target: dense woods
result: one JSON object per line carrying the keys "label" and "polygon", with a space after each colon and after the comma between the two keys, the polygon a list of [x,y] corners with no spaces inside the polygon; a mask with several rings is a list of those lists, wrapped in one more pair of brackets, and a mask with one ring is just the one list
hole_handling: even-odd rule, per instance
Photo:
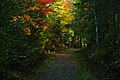
{"label": "dense woods", "polygon": [[81,0],[76,3],[74,3],[74,4],[76,8],[75,13],[76,11],[77,16],[75,16],[76,26],[78,27],[79,25],[79,32],[77,30],[76,33],[79,33],[77,36],[80,36],[81,45],[83,50],[81,50],[81,54],[83,53],[85,57],[86,55],[87,61],[86,63],[89,67],[89,65],[93,65],[95,66],[90,66],[90,68],[93,74],[95,70],[96,72],[94,73],[98,75],[98,80],[119,80],[120,72],[120,34],[120,19],[119,21],[120,15],[119,16],[120,10],[120,1],[118,0],[101,0],[103,1],[97,0]]}
{"label": "dense woods", "polygon": [[[120,19],[120,1],[118,0],[77,0],[73,1],[73,0],[69,1],[65,0],[13,0],[1,0],[0,3],[0,80],[24,80],[23,78],[23,74],[31,71],[31,68],[35,67],[35,66],[44,64],[44,60],[48,58],[50,54],[52,54],[57,51],[70,48],[80,48],[79,54],[83,54],[86,59],[86,63],[93,74],[92,73],[90,74],[95,75],[93,71],[97,71],[97,75],[98,79],[95,80],[118,80],[120,75]],[[97,65],[95,66],[89,66],[91,65]],[[99,70],[96,69],[99,68]]]}

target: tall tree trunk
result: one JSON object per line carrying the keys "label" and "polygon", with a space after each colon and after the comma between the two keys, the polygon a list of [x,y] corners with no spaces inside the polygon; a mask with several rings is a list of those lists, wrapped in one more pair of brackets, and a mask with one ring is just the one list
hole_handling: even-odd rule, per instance
{"label": "tall tree trunk", "polygon": [[95,20],[96,28],[96,44],[98,48],[99,44],[99,38],[98,27],[99,29],[98,25],[98,21],[96,11],[94,11]]}
{"label": "tall tree trunk", "polygon": [[112,36],[113,48],[115,52],[116,49],[116,5],[118,4],[114,4],[116,3],[112,0],[111,1],[111,3],[112,7],[111,5],[112,10],[111,8],[112,12]]}
{"label": "tall tree trunk", "polygon": [[80,40],[79,45],[81,49],[82,47],[82,37],[80,35]]}
{"label": "tall tree trunk", "polygon": [[[99,30],[98,17],[97,10],[95,6],[94,15],[96,28],[96,46],[99,47],[99,34],[98,30]],[[94,3],[96,7],[97,3],[97,2],[95,1]]]}

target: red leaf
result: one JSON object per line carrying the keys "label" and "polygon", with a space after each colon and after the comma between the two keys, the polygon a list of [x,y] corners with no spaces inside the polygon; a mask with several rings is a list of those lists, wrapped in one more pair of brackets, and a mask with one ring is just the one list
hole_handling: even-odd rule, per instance
{"label": "red leaf", "polygon": [[43,26],[47,26],[48,25],[44,22],[42,21],[40,22]]}
{"label": "red leaf", "polygon": [[56,0],[41,0],[41,2],[46,3],[56,2],[54,1]]}
{"label": "red leaf", "polygon": [[53,9],[49,8],[45,9],[49,12],[55,12]]}

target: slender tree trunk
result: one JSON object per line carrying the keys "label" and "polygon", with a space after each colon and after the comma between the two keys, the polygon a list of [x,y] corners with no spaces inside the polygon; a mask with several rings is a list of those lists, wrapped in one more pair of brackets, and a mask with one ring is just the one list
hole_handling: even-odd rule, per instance
{"label": "slender tree trunk", "polygon": [[98,22],[96,11],[94,11],[95,20],[96,28],[96,44],[98,48],[99,44],[99,35],[98,28],[99,28],[98,25],[99,27]]}
{"label": "slender tree trunk", "polygon": [[[120,13],[119,8],[120,10],[120,4],[119,6],[120,2],[119,0],[118,1],[118,7],[117,20],[117,43],[115,44],[119,43],[119,39],[120,31]],[[119,44],[115,46],[117,46],[117,48],[119,48]]]}
{"label": "slender tree trunk", "polygon": [[112,0],[111,3],[112,7],[111,5],[112,10],[111,8],[112,12],[112,36],[113,48],[115,52],[116,49],[116,7],[117,9],[116,5],[118,4],[114,4],[116,3]]}
{"label": "slender tree trunk", "polygon": [[115,17],[115,13],[113,13],[112,16],[112,29],[113,41],[113,45],[115,49],[116,45],[115,42],[116,40],[116,32],[115,34],[116,30],[115,32],[116,28],[116,24]]}
{"label": "slender tree trunk", "polygon": [[81,49],[82,47],[82,37],[80,35],[80,40],[79,45]]}

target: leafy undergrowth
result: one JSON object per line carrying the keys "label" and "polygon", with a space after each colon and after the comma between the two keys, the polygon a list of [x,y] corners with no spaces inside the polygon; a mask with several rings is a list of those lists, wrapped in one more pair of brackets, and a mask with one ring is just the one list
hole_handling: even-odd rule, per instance
{"label": "leafy undergrowth", "polygon": [[[119,80],[119,73],[118,69],[115,68],[110,70],[108,65],[110,64],[104,63],[100,63],[102,62],[101,60],[99,61],[97,57],[97,59],[95,58],[96,59],[88,57],[88,54],[93,53],[95,52],[93,50],[83,49],[85,50],[81,50],[75,53],[77,54],[74,55],[78,64],[79,64],[79,71],[78,80]],[[105,62],[107,60],[107,62],[111,62],[108,60],[110,57],[108,56],[109,58],[106,57],[105,59],[102,55],[102,59],[104,58],[103,62]]]}
{"label": "leafy undergrowth", "polygon": [[39,61],[36,67],[35,65],[34,68],[31,68],[31,71],[27,73],[25,71],[22,76],[21,74],[21,76],[20,80],[38,80],[39,78],[38,73],[40,75],[41,74],[45,71],[43,70],[46,70],[47,67],[45,66],[48,64],[51,62],[52,62],[54,55],[55,57],[54,53],[49,53],[47,56],[47,57],[42,64],[39,64]]}
{"label": "leafy undergrowth", "polygon": [[91,74],[88,68],[86,63],[87,59],[85,57],[82,53],[79,52],[81,51],[77,51],[75,55],[74,53],[75,60],[78,64],[79,68],[77,69],[79,69],[79,73],[77,77],[77,80],[98,80],[94,78]]}

